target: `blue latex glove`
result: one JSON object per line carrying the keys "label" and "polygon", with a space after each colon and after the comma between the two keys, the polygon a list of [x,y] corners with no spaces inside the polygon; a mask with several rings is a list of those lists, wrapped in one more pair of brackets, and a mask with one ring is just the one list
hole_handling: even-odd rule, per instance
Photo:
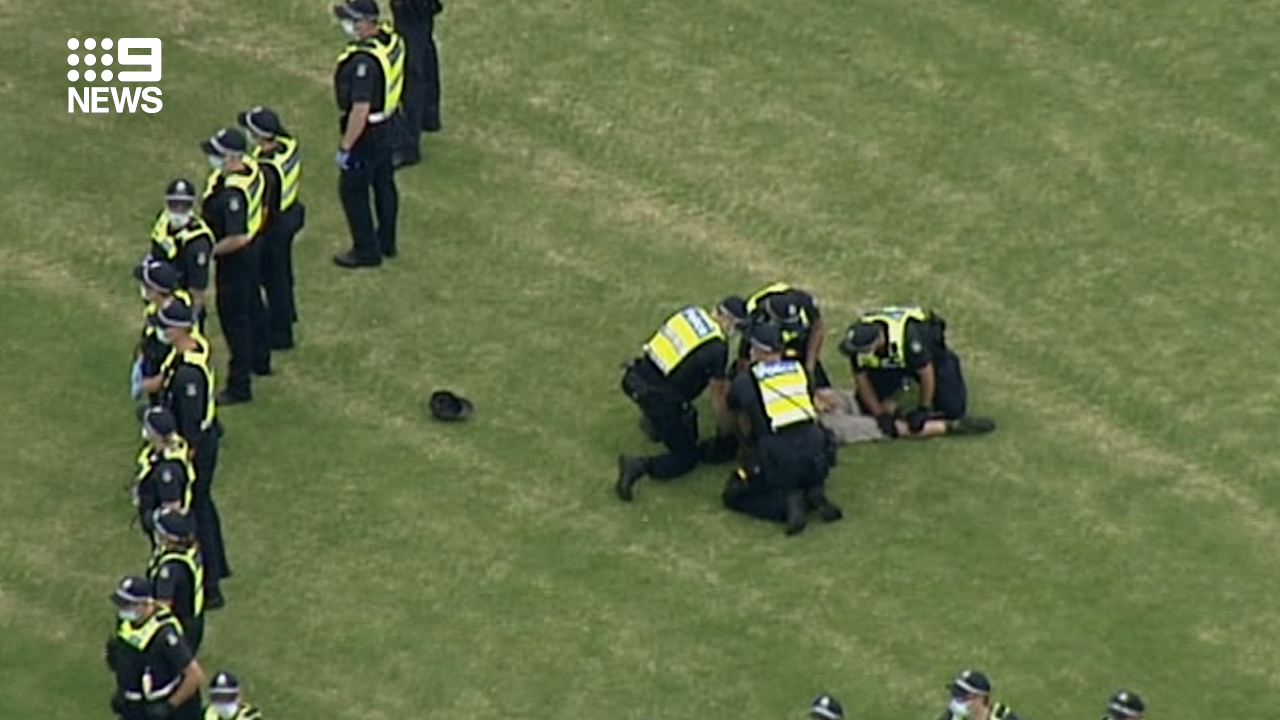
{"label": "blue latex glove", "polygon": [[346,170],[350,169],[351,165],[350,161],[351,155],[350,151],[346,151],[339,149],[335,155],[335,163],[340,170]]}
{"label": "blue latex glove", "polygon": [[130,383],[130,390],[132,399],[138,400],[142,394],[143,368],[142,360],[139,359],[134,362],[131,372]]}

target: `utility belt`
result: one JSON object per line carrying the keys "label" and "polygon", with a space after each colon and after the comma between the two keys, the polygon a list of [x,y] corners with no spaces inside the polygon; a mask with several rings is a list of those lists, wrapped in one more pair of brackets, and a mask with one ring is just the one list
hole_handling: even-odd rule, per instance
{"label": "utility belt", "polygon": [[178,675],[170,682],[159,688],[153,688],[150,673],[145,671],[141,683],[144,688],[140,691],[124,691],[121,696],[128,702],[154,702],[166,700],[176,691],[183,679],[182,675]]}
{"label": "utility belt", "polygon": [[621,385],[623,392],[638,404],[658,402],[668,402],[682,404],[689,404],[673,392],[652,362],[646,357],[638,357],[625,364]]}

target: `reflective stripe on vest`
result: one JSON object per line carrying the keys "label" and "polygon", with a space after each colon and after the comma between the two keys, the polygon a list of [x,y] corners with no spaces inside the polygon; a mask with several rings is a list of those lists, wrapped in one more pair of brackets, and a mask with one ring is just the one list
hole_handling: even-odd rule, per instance
{"label": "reflective stripe on vest", "polygon": [[810,396],[808,378],[801,363],[791,360],[782,360],[773,362],[761,362],[752,366],[752,373],[756,380],[764,407],[764,411],[774,432],[799,423],[815,421],[817,413]]}
{"label": "reflective stripe on vest", "polygon": [[[168,355],[161,366],[161,373],[165,378],[166,386],[171,381],[178,358],[184,363],[196,367],[201,371],[205,378],[207,386],[205,411],[201,421],[201,430],[207,430],[213,426],[216,409],[215,379],[209,361],[210,347],[208,341],[201,337],[197,337],[193,334],[192,339],[196,340],[197,347],[193,350],[181,352],[175,350]],[[166,393],[172,390],[166,387]]]}
{"label": "reflective stripe on vest", "polygon": [[875,353],[859,353],[855,359],[858,369],[906,369],[905,338],[905,330],[909,320],[927,322],[931,320],[933,314],[919,306],[892,306],[869,312],[859,318],[859,322],[868,323],[876,322],[886,324],[886,354],[882,357]]}
{"label": "reflective stripe on vest", "polygon": [[765,287],[749,296],[746,301],[747,313],[752,314],[762,309],[761,302],[769,296],[789,292],[793,289],[788,283],[776,282]]}
{"label": "reflective stripe on vest", "polygon": [[169,461],[181,463],[187,475],[187,481],[181,507],[183,511],[189,510],[191,506],[193,495],[192,487],[196,479],[194,467],[191,461],[191,450],[187,441],[179,435],[175,434],[170,436],[171,446],[158,452],[148,445],[144,445],[137,459],[138,467],[137,482],[141,483],[146,480],[156,463],[163,461]]}
{"label": "reflective stripe on vest", "polygon": [[167,211],[161,211],[153,226],[151,233],[153,256],[172,263],[187,243],[203,235],[207,235],[212,239],[212,231],[202,219],[193,216],[187,225],[174,231],[170,226]]}
{"label": "reflective stripe on vest", "polygon": [[246,221],[247,233],[252,239],[260,231],[264,221],[263,203],[264,193],[264,180],[256,160],[249,156],[242,156],[241,160],[250,173],[232,172],[213,170],[207,178],[201,197],[202,205],[218,191],[224,188],[239,189],[246,199]]}
{"label": "reflective stripe on vest", "polygon": [[131,621],[120,621],[117,630],[117,635],[124,643],[140,652],[145,652],[155,635],[167,625],[172,627],[181,634],[181,626],[171,612],[166,609],[159,608],[139,627],[135,627]]}
{"label": "reflective stripe on vest", "polygon": [[[255,707],[251,705],[242,703],[239,708],[235,716],[230,720],[258,720],[262,717],[260,711]],[[220,720],[220,716],[218,716],[213,707],[208,707],[205,711],[204,716],[204,720]]]}
{"label": "reflective stripe on vest", "polygon": [[196,618],[201,617],[204,606],[204,574],[203,563],[198,548],[194,545],[185,550],[163,550],[154,555],[148,567],[148,576],[154,583],[164,565],[171,561],[177,561],[183,564],[189,569],[193,582],[193,611]]}
{"label": "reflective stripe on vest", "polygon": [[704,310],[695,306],[688,306],[669,318],[643,347],[644,353],[658,368],[664,376],[669,376],[676,367],[695,350],[706,342],[716,339],[723,339],[724,335],[718,323]]}
{"label": "reflective stripe on vest", "polygon": [[384,43],[376,35],[365,39],[356,41],[348,45],[338,57],[337,62],[340,65],[352,55],[359,52],[366,52],[376,59],[381,68],[384,80],[384,98],[381,111],[370,113],[367,121],[372,124],[378,124],[391,117],[400,106],[404,83],[405,44],[403,40],[390,23],[384,22],[379,28],[389,36],[389,42]]}
{"label": "reflective stripe on vest", "polygon": [[280,212],[286,211],[296,202],[298,195],[298,185],[301,169],[301,157],[297,140],[285,136],[275,136],[274,140],[281,146],[269,153],[263,153],[260,148],[255,148],[254,157],[261,163],[267,163],[275,168],[280,178]]}

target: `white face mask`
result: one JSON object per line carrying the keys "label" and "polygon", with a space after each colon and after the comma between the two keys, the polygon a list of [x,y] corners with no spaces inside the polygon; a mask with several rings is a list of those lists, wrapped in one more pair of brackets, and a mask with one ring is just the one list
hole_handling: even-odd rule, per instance
{"label": "white face mask", "polygon": [[146,301],[150,301],[148,290],[145,285],[139,285],[139,292],[142,300]]}
{"label": "white face mask", "polygon": [[207,155],[207,160],[212,169],[218,170],[222,170],[224,166],[224,158],[218,155]]}
{"label": "white face mask", "polygon": [[116,613],[120,619],[130,622],[134,622],[138,620],[141,614],[140,610],[136,608],[119,608]]}
{"label": "white face mask", "polygon": [[210,703],[215,713],[223,720],[229,720],[235,716],[239,708],[239,702],[232,702],[228,703]]}
{"label": "white face mask", "polygon": [[150,441],[150,435],[145,427],[141,429],[141,436],[144,441]]}
{"label": "white face mask", "polygon": [[356,28],[356,23],[354,20],[346,19],[341,19],[339,22],[340,28],[345,36],[351,39],[355,39],[358,34]]}
{"label": "white face mask", "polygon": [[952,699],[949,704],[948,708],[952,715],[957,718],[967,718],[970,712],[968,704],[961,700],[957,699]]}
{"label": "white face mask", "polygon": [[191,216],[191,212],[180,212],[168,211],[169,222],[171,227],[178,228],[184,227],[190,222]]}
{"label": "white face mask", "polygon": [[172,345],[171,340],[167,337],[165,328],[158,326],[155,329],[155,336],[158,342],[164,345],[168,346]]}

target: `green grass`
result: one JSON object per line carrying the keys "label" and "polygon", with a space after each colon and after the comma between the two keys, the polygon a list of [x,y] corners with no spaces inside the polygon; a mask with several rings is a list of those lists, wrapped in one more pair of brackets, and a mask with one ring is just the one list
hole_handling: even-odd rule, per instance
{"label": "green grass", "polygon": [[[130,276],[165,181],[204,174],[196,142],[251,103],[271,103],[305,144],[308,226],[299,244],[300,344],[256,390],[256,403],[230,409],[217,492],[236,576],[226,585],[230,606],[210,617],[204,663],[237,670],[271,718],[591,718],[796,717],[820,690],[836,693],[854,718],[930,717],[951,674],[965,665],[987,669],[1001,697],[1034,720],[1090,718],[1120,685],[1142,692],[1157,719],[1266,716],[1280,687],[1280,554],[1280,453],[1273,439],[1280,389],[1274,368],[1280,192],[1273,79],[1279,23],[1269,2],[936,1],[454,2],[441,18],[447,132],[427,140],[428,164],[402,173],[402,257],[376,273],[340,274],[328,260],[346,241],[329,158],[336,138],[328,72],[341,40],[320,4],[297,0],[0,4],[0,338],[0,717],[104,717],[109,686],[99,649],[112,624],[105,595],[119,575],[142,568],[147,546],[128,526],[127,483],[137,431],[124,392],[127,354],[139,316]],[[668,486],[643,484],[632,507],[611,496],[615,455],[647,449],[617,384],[620,365],[670,309],[781,279],[812,287],[826,307],[833,333],[868,304],[920,300],[944,310],[965,360],[975,411],[1001,421],[991,438],[845,449],[831,486],[848,519],[793,538],[719,509],[720,467]],[[155,116],[66,114],[66,37],[160,35],[164,41],[164,111]],[[423,398],[447,386],[477,402],[472,423],[442,427],[423,419]]]}

